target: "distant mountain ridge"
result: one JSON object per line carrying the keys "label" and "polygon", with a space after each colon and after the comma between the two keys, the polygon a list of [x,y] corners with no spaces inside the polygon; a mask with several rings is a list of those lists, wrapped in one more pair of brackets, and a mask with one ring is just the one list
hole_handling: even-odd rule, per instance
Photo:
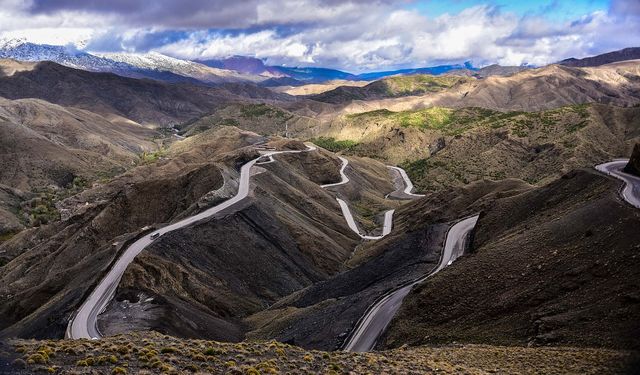
{"label": "distant mountain ridge", "polygon": [[95,72],[105,72],[131,78],[145,78],[168,82],[213,83],[248,81],[259,81],[259,77],[239,74],[235,71],[216,69],[194,62],[174,58],[153,52],[145,54],[124,53],[94,54],[78,50],[74,47],[39,44],[28,42],[22,39],[0,40],[0,58],[31,62],[44,61],[51,61],[72,68]]}
{"label": "distant mountain ridge", "polygon": [[640,59],[640,47],[631,47],[620,50],[606,53],[590,57],[582,58],[583,59],[570,58],[561,61],[557,64],[574,67],[592,67],[620,61]]}

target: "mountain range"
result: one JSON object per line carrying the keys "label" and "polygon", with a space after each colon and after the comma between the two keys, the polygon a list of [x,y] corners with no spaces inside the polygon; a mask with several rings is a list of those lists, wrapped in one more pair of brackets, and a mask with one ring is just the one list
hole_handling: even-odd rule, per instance
{"label": "mountain range", "polygon": [[586,67],[561,64],[511,67],[462,64],[357,75],[330,69],[269,66],[259,59],[238,56],[218,60],[186,61],[154,53],[89,53],[70,47],[38,45],[22,41],[5,41],[0,47],[0,285],[0,373],[133,373],[137,372],[202,373],[628,373],[640,364],[640,194],[640,64],[632,50],[579,60]]}
{"label": "mountain range", "polygon": [[92,53],[80,50],[73,46],[61,46],[31,43],[23,39],[0,39],[0,58],[8,58],[20,61],[50,61],[74,68],[97,72],[108,72],[132,78],[146,78],[171,82],[186,82],[210,84],[229,82],[251,82],[260,83],[265,86],[292,86],[336,80],[369,81],[396,75],[430,74],[437,75],[449,72],[464,71],[471,75],[478,70],[469,63],[409,69],[353,74],[333,69],[314,67],[300,67],[268,66],[260,59],[241,56],[234,56],[224,59],[198,60],[192,61],[174,58],[156,52],[142,53]]}

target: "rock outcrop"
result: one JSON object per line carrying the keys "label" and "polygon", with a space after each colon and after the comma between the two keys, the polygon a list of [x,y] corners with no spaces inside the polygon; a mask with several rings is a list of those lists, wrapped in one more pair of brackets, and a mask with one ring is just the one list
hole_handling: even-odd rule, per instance
{"label": "rock outcrop", "polygon": [[625,166],[624,171],[627,173],[632,174],[638,176],[640,176],[640,143],[637,143],[634,148],[630,159],[627,165]]}

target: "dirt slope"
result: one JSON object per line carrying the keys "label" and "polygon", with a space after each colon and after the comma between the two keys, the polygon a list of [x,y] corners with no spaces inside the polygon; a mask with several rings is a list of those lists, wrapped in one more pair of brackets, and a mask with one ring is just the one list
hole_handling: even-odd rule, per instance
{"label": "dirt slope", "polygon": [[0,171],[0,178],[4,184],[24,190],[53,185],[64,187],[72,182],[74,177],[81,176],[90,180],[96,179],[99,173],[110,174],[115,170],[121,173],[140,160],[140,155],[145,151],[153,151],[158,147],[151,139],[159,134],[134,123],[113,123],[101,116],[91,112],[74,108],[67,108],[36,99],[5,100],[0,98],[0,122],[2,120],[0,146],[4,152],[0,154],[0,162],[4,166]]}

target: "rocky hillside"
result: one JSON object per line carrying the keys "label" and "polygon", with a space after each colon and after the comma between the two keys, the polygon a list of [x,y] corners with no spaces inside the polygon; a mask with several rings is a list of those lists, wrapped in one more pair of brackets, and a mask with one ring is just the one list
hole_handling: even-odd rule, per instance
{"label": "rocky hillside", "polygon": [[544,184],[573,169],[592,166],[616,157],[627,155],[640,136],[640,110],[636,108],[622,108],[611,106],[591,105],[566,107],[548,111],[528,113],[516,112],[495,114],[473,123],[474,127],[459,136],[443,137],[441,142],[432,144],[441,146],[428,157],[403,164],[416,185],[426,191],[432,191],[458,185],[485,178],[497,180],[508,177],[516,177],[534,184]]}
{"label": "rocky hillside", "polygon": [[595,56],[580,59],[572,58],[560,61],[559,64],[567,66],[578,67],[593,67],[620,61],[640,59],[640,47],[632,47]]}
{"label": "rocky hillside", "polygon": [[7,100],[0,97],[0,152],[0,177],[3,199],[0,199],[0,243],[14,233],[26,227],[35,226],[57,219],[59,215],[54,203],[89,187],[95,182],[107,180],[143,162],[146,155],[151,155],[160,148],[159,133],[131,122],[116,118],[109,120],[97,114],[76,108],[60,106],[36,99]]}
{"label": "rocky hillside", "polygon": [[507,181],[503,183],[484,183],[435,196],[426,201],[422,200],[403,205],[395,212],[394,229],[390,235],[379,241],[366,242],[358,246],[346,265],[344,272],[282,299],[265,311],[250,316],[246,321],[252,329],[247,337],[261,339],[272,338],[307,348],[326,350],[338,350],[366,309],[387,291],[421,277],[431,271],[439,261],[445,236],[451,221],[474,212],[484,202],[496,194],[510,196],[531,188],[521,181]]}
{"label": "rocky hillside", "polygon": [[87,180],[94,180],[99,177],[124,171],[140,161],[142,153],[156,151],[159,145],[153,142],[153,138],[161,136],[157,132],[143,127],[137,124],[116,119],[111,121],[104,117],[88,111],[70,107],[64,107],[36,99],[7,100],[0,98],[1,148],[7,152],[0,153],[0,161],[4,167],[0,170],[0,179],[3,183],[18,189],[27,190],[52,185],[62,188],[72,184],[75,177],[81,177]]}
{"label": "rocky hillside", "polygon": [[625,166],[624,171],[628,173],[633,174],[637,176],[640,176],[640,143],[637,143],[634,148],[631,155],[630,159],[627,165]]}
{"label": "rocky hillside", "polygon": [[498,179],[513,177],[524,179],[532,183],[544,183],[574,168],[593,165],[613,157],[627,155],[632,146],[640,138],[639,109],[599,105],[577,105],[539,112],[503,112],[474,107],[458,109],[435,107],[417,110],[396,112],[382,110],[349,115],[337,119],[321,129],[321,137],[313,138],[319,145],[348,154],[373,157],[400,164],[407,170],[416,186],[427,192],[460,185],[482,178]]}
{"label": "rocky hillside", "polygon": [[301,115],[293,111],[288,110],[275,105],[262,103],[258,104],[250,103],[238,103],[226,106],[210,114],[182,124],[178,126],[181,134],[188,136],[199,133],[208,129],[213,129],[224,126],[234,126],[260,134],[284,136],[287,132],[291,135],[303,133],[312,132],[320,125],[320,121],[314,118]]}
{"label": "rocky hillside", "polygon": [[501,345],[561,345],[637,349],[640,326],[635,318],[640,312],[640,299],[638,295],[640,231],[634,230],[640,223],[640,212],[618,199],[619,181],[589,169],[575,171],[545,186],[509,196],[497,195],[483,207],[478,207],[481,215],[475,231],[471,254],[457,260],[454,267],[447,268],[409,294],[379,347],[397,347],[407,343],[417,345],[459,342]]}

